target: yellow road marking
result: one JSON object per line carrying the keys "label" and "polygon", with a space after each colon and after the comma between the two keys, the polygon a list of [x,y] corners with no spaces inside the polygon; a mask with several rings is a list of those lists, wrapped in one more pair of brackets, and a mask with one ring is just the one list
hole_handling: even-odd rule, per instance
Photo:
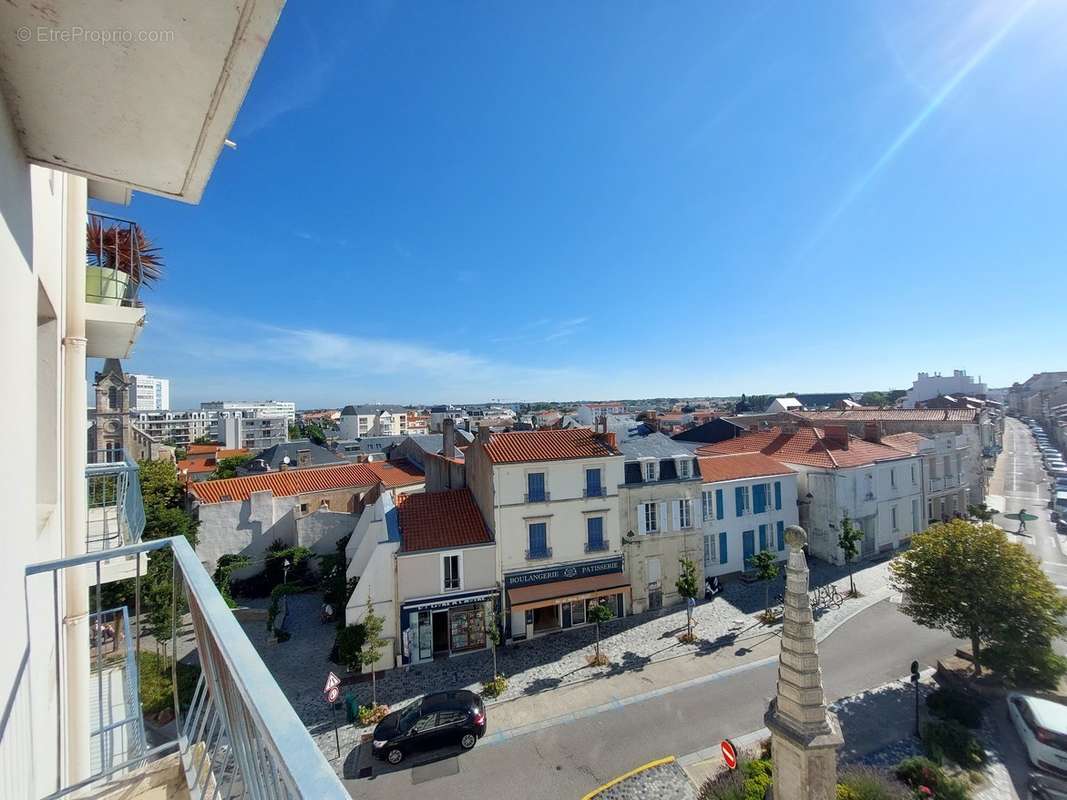
{"label": "yellow road marking", "polygon": [[597,795],[611,787],[631,777],[654,767],[674,762],[676,756],[669,756],[649,762],[613,779],[594,790],[583,796],[582,800],[592,800]]}

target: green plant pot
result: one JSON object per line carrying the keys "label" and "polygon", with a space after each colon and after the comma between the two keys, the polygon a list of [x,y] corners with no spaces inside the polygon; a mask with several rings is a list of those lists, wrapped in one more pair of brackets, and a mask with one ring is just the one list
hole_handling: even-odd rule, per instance
{"label": "green plant pot", "polygon": [[129,275],[120,271],[98,266],[86,266],[86,301],[106,305],[121,305],[126,298],[129,290]]}

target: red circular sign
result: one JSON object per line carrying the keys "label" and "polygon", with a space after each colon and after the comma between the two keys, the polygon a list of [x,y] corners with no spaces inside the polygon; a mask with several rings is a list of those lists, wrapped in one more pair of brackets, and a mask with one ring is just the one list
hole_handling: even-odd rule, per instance
{"label": "red circular sign", "polygon": [[723,759],[729,769],[735,769],[737,765],[737,757],[735,749],[732,743],[728,740],[723,739],[720,746]]}
{"label": "red circular sign", "polygon": [[339,697],[339,691],[338,687],[331,687],[326,694],[326,698],[327,702],[332,703],[336,702]]}

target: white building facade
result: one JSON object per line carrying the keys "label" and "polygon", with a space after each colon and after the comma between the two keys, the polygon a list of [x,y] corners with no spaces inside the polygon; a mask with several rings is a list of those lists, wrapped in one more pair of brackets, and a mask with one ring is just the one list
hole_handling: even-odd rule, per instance
{"label": "white building facade", "polygon": [[970,376],[963,370],[954,370],[953,374],[949,376],[938,373],[931,374],[920,372],[903,399],[901,404],[905,408],[915,408],[916,403],[928,401],[944,395],[960,395],[974,397],[985,398],[987,391],[986,384]]}
{"label": "white building facade", "polygon": [[492,434],[484,427],[465,453],[468,485],[497,544],[498,577],[503,588],[507,639],[516,641],[586,624],[591,603],[606,602],[617,617],[630,613],[630,586],[625,571],[620,527],[619,488],[623,481],[623,457],[614,444],[614,434],[579,429]]}
{"label": "white building facade", "polygon": [[290,425],[296,422],[296,403],[291,401],[283,401],[269,400],[267,401],[209,401],[200,403],[200,409],[217,412],[244,412],[248,414],[266,416],[284,416]]}
{"label": "white building facade", "polygon": [[141,374],[128,374],[127,379],[129,383],[129,407],[131,411],[161,411],[170,409],[170,379]]}
{"label": "white building facade", "polygon": [[408,434],[407,419],[407,410],[398,406],[349,405],[342,408],[339,424],[341,439],[358,439],[377,436],[402,436]]}
{"label": "white building facade", "polygon": [[699,458],[702,477],[700,513],[702,537],[702,565],[705,578],[752,570],[750,559],[758,552],[769,549],[781,561],[788,556],[783,532],[791,525],[799,524],[798,507],[798,476],[796,471],[768,457],[743,454]]}

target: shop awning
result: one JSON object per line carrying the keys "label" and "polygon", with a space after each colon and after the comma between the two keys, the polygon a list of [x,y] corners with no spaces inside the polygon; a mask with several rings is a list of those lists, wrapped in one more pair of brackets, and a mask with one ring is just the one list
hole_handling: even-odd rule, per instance
{"label": "shop awning", "polygon": [[629,581],[623,573],[615,573],[561,581],[556,581],[538,585],[513,588],[507,591],[512,610],[521,610],[521,607],[534,604],[541,604],[547,601],[562,602],[577,600],[591,594],[601,594],[613,589],[629,589]]}

